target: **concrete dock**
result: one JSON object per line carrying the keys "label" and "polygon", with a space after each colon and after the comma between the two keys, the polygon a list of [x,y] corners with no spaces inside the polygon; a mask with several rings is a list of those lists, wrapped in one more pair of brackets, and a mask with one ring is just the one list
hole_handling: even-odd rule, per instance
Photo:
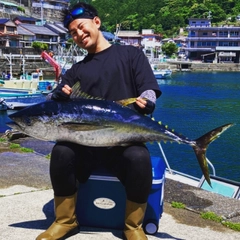
{"label": "concrete dock", "polygon": [[[54,219],[53,204],[53,194],[49,177],[49,159],[45,157],[51,150],[53,144],[29,138],[15,140],[24,147],[30,147],[36,151],[33,153],[24,153],[9,151],[8,149],[0,148],[0,202],[1,209],[0,214],[1,219],[0,230],[0,240],[33,240],[43,231],[48,228]],[[199,212],[206,211],[210,211],[214,212],[220,216],[228,216],[228,221],[240,223],[240,201],[209,192],[170,180],[167,180],[165,184],[165,193],[164,211],[159,223],[159,227],[158,232],[154,235],[148,235],[149,240],[159,239],[192,240],[204,239],[208,240],[233,240],[240,239],[240,233],[227,228],[221,224],[209,220],[205,220],[200,217]],[[104,240],[109,239],[121,239],[121,231],[112,229],[92,228],[80,226],[80,233],[67,239],[73,240],[82,239],[88,240],[93,239],[100,239]],[[187,209],[176,209],[170,206],[172,201],[182,202],[186,205]]]}

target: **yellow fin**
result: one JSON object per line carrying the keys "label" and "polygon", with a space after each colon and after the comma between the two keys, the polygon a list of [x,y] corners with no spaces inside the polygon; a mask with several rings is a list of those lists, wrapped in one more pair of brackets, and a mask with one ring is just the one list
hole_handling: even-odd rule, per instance
{"label": "yellow fin", "polygon": [[94,97],[86,93],[81,90],[80,82],[76,82],[72,87],[72,94],[70,96],[71,99],[77,98],[90,99],[103,100],[102,98],[98,97]]}
{"label": "yellow fin", "polygon": [[124,99],[116,101],[116,103],[117,103],[123,106],[126,106],[135,102],[136,102],[136,98],[126,98],[128,99]]}
{"label": "yellow fin", "polygon": [[[124,99],[116,101],[116,103],[117,103],[123,106],[127,106],[133,103],[135,103],[137,98],[126,98],[128,99]],[[146,98],[141,98],[146,101],[148,99]]]}
{"label": "yellow fin", "polygon": [[[72,93],[70,97],[72,99],[76,98],[93,99],[100,100],[104,100],[103,98],[99,97],[94,97],[86,93],[81,90],[80,82],[76,82],[72,87]],[[135,103],[137,98],[136,97],[134,98],[129,98],[116,101],[115,102],[123,106],[127,106],[133,103]],[[142,99],[146,100],[148,99],[144,98]]]}

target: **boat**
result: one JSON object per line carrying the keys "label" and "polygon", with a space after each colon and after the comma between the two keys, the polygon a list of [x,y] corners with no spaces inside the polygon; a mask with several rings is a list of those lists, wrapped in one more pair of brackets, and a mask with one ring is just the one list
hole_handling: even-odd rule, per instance
{"label": "boat", "polygon": [[13,90],[21,90],[30,92],[43,91],[51,91],[56,83],[54,80],[43,80],[42,81],[43,77],[41,72],[32,72],[34,73],[22,75],[18,80],[18,78],[4,79],[1,80],[0,89],[0,90],[9,89],[12,91]]}
{"label": "boat", "polygon": [[25,71],[25,60],[24,55],[18,56],[21,60],[22,72],[21,76],[18,78],[13,77],[12,74],[12,58],[17,56],[10,54],[4,54],[4,56],[8,61],[9,68],[8,75],[4,74],[0,80],[0,90],[4,89],[15,90],[21,90],[34,92],[39,91],[45,92],[49,92],[55,87],[57,82],[55,80],[45,79],[44,79],[42,70],[40,69],[36,69],[36,71],[29,73]]}
{"label": "boat", "polygon": [[23,108],[39,102],[45,99],[44,95],[41,91],[33,90],[35,91],[30,91],[25,89],[7,88],[0,88],[0,109],[3,110],[16,110],[21,109]]}
{"label": "boat", "polygon": [[235,181],[231,180],[221,177],[217,176],[215,168],[211,161],[207,158],[208,165],[210,169],[212,172],[212,174],[210,174],[210,178],[212,186],[209,185],[203,176],[200,178],[174,170],[170,167],[168,160],[163,149],[161,145],[161,143],[157,143],[161,153],[162,158],[165,163],[166,167],[165,175],[166,179],[170,179],[179,182],[211,192],[219,194],[226,197],[238,199],[240,200],[240,182]]}
{"label": "boat", "polygon": [[165,79],[170,78],[172,74],[172,70],[170,69],[157,69],[153,70],[153,72],[155,76],[156,79]]}
{"label": "boat", "polygon": [[3,98],[0,98],[0,113],[2,111],[6,111],[8,108],[6,104],[5,103]]}

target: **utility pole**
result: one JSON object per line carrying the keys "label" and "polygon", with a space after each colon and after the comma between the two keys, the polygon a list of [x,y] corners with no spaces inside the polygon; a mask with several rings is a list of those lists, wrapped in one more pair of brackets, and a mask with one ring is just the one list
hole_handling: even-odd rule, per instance
{"label": "utility pole", "polygon": [[41,0],[41,21],[42,27],[44,25],[43,22],[43,14],[44,16],[43,11],[43,2],[45,1]]}

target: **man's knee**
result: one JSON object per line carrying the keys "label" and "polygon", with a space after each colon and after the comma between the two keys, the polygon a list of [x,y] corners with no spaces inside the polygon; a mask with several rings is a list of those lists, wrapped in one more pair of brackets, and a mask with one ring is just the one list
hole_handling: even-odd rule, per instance
{"label": "man's knee", "polygon": [[75,158],[75,154],[74,149],[68,144],[58,143],[53,147],[51,155],[51,167],[58,168],[63,168],[69,166],[69,164],[71,164],[72,160],[73,162]]}
{"label": "man's knee", "polygon": [[151,166],[151,163],[150,156],[149,152],[147,148],[143,146],[132,146],[125,151],[124,156],[127,160],[129,166],[142,167],[147,167],[147,168]]}

